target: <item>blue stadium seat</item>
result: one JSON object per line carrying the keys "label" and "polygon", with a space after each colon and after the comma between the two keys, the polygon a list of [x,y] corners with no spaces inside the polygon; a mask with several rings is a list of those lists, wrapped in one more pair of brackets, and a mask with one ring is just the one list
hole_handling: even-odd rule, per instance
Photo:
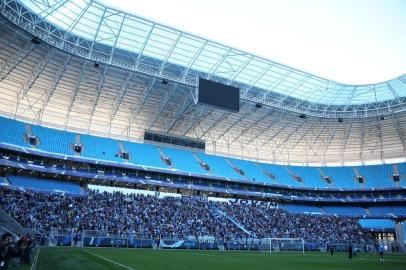
{"label": "blue stadium seat", "polygon": [[123,160],[117,155],[120,151],[118,142],[112,139],[94,136],[81,134],[80,137],[80,141],[83,147],[81,155],[85,157],[96,159],[113,161],[118,162],[123,162]]}
{"label": "blue stadium seat", "polygon": [[262,172],[260,167],[259,166],[256,162],[238,159],[228,158],[232,164],[239,168],[243,170],[247,179],[251,180],[255,179],[253,180],[260,182],[272,183],[273,181],[271,178]]}
{"label": "blue stadium seat", "polygon": [[197,174],[207,174],[210,172],[206,171],[203,167],[201,167],[199,163],[193,155],[193,153],[189,151],[185,151],[185,150],[166,147],[161,147],[162,150],[165,155],[169,157],[172,161],[172,167],[185,172],[189,172]]}
{"label": "blue stadium seat", "polygon": [[345,215],[365,215],[367,214],[364,208],[357,206],[323,206],[323,208],[326,212],[330,214]]}
{"label": "blue stadium seat", "polygon": [[24,139],[24,134],[26,133],[24,123],[10,119],[2,117],[0,117],[0,142],[3,142],[20,146],[30,147],[30,146]]}
{"label": "blue stadium seat", "polygon": [[276,177],[275,182],[278,184],[282,185],[299,186],[303,186],[304,184],[297,181],[293,179],[291,175],[289,173],[284,166],[264,163],[259,163],[259,166],[264,170],[270,173]]}
{"label": "blue stadium seat", "polygon": [[391,208],[388,206],[372,206],[368,208],[372,215],[387,215],[391,213]]}
{"label": "blue stadium seat", "polygon": [[335,187],[348,188],[352,189],[356,188],[360,188],[363,186],[359,184],[358,184],[355,178],[355,173],[353,168],[352,167],[348,167],[342,166],[344,167],[322,167],[321,169],[325,175],[331,177],[333,182],[333,186]]}
{"label": "blue stadium seat", "polygon": [[221,177],[226,177],[232,179],[248,180],[247,179],[247,178],[239,174],[232,168],[230,164],[227,163],[224,157],[210,155],[202,153],[198,153],[199,158],[203,161],[207,163],[210,167],[212,174]]}
{"label": "blue stadium seat", "polygon": [[395,228],[395,224],[393,220],[387,219],[360,219],[359,222],[362,228],[371,229],[393,229]]}
{"label": "blue stadium seat", "polygon": [[155,145],[128,142],[124,142],[125,149],[129,152],[130,158],[130,162],[136,164],[159,168],[168,168],[168,166],[161,160],[159,151]]}
{"label": "blue stadium seat", "polygon": [[81,190],[79,185],[72,182],[64,182],[57,180],[43,179],[27,176],[23,176],[9,175],[8,178],[12,186],[23,187],[23,188],[40,190],[45,191],[60,191],[75,194],[81,194]]}
{"label": "blue stadium seat", "polygon": [[115,156],[120,152],[120,149],[117,141],[112,139],[105,138],[88,135],[82,134],[80,136],[80,142],[83,147],[82,151],[81,156],[95,159],[108,160],[118,162],[124,161],[119,156]]}
{"label": "blue stadium seat", "polygon": [[289,212],[296,213],[318,213],[323,214],[323,211],[319,207],[310,205],[304,205],[286,204],[281,204],[280,207],[289,211]]}
{"label": "blue stadium seat", "polygon": [[393,174],[393,165],[384,164],[382,165],[377,165],[361,166],[357,167],[357,168],[362,176],[365,177],[365,181],[366,186],[371,188],[376,187],[392,187],[396,186],[392,178]]}
{"label": "blue stadium seat", "polygon": [[43,127],[36,125],[31,125],[32,131],[35,136],[39,138],[40,144],[36,147],[39,149],[50,152],[63,154],[68,155],[74,155],[74,152],[71,147],[75,140],[75,134],[70,132],[64,131]]}
{"label": "blue stadium seat", "polygon": [[303,179],[305,185],[309,187],[321,187],[325,188],[329,186],[327,182],[326,182],[322,179],[317,167],[299,166],[288,166],[288,168]]}

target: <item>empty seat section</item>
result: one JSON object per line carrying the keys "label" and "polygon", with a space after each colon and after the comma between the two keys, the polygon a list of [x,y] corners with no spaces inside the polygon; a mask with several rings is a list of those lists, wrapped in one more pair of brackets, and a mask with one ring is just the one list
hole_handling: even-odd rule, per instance
{"label": "empty seat section", "polygon": [[68,155],[72,155],[75,153],[70,146],[74,143],[75,137],[74,133],[53,129],[47,128],[35,125],[32,125],[32,130],[33,134],[39,138],[40,144],[36,147],[39,149],[50,152],[63,154]]}
{"label": "empty seat section", "polygon": [[16,145],[21,146],[29,147],[30,145],[24,141],[25,128],[24,124],[25,123],[14,120],[2,117],[0,117],[0,142],[3,142]]}
{"label": "empty seat section", "polygon": [[366,185],[366,186],[371,188],[374,187],[392,187],[396,186],[392,178],[393,174],[393,165],[384,164],[382,165],[375,165],[361,166],[357,167],[361,175],[365,177]]}
{"label": "empty seat section", "polygon": [[125,149],[129,152],[130,158],[130,162],[151,167],[164,168],[168,168],[168,166],[161,160],[159,151],[155,145],[148,144],[144,144],[128,142],[124,142]]}
{"label": "empty seat section", "polygon": [[277,184],[295,186],[303,186],[303,184],[293,179],[292,177],[286,169],[281,165],[276,165],[263,163],[259,163],[259,166],[276,177],[276,179],[275,180]]}
{"label": "empty seat section", "polygon": [[263,173],[262,172],[260,168],[255,164],[255,162],[238,159],[234,159],[230,158],[229,159],[234,165],[243,170],[246,177],[250,180],[256,179],[255,180],[255,181],[264,182],[272,182],[272,179],[268,176]]}
{"label": "empty seat section", "polygon": [[203,161],[207,163],[210,167],[212,174],[221,177],[225,177],[229,178],[234,179],[246,180],[246,178],[237,173],[226,161],[223,157],[210,155],[202,153],[198,153],[199,158]]}
{"label": "empty seat section", "polygon": [[8,178],[12,185],[29,189],[34,189],[48,191],[61,191],[70,193],[75,194],[81,194],[80,185],[70,182],[66,182],[55,180],[46,179],[38,178],[27,176],[21,176],[9,175]]}
{"label": "empty seat section", "polygon": [[391,212],[395,215],[404,215],[402,216],[406,215],[406,205],[404,206],[392,206],[391,208]]}
{"label": "empty seat section", "polygon": [[328,187],[328,184],[321,178],[320,173],[316,167],[312,167],[294,166],[288,166],[289,169],[298,175],[302,178],[305,186],[310,187]]}
{"label": "empty seat section", "polygon": [[321,209],[319,207],[310,205],[303,205],[287,204],[283,204],[279,206],[293,213],[318,213],[322,214],[323,213]]}
{"label": "empty seat section", "polygon": [[406,215],[406,205],[404,206],[373,206],[369,207],[371,214],[376,215]]}
{"label": "empty seat section", "polygon": [[330,214],[345,215],[365,215],[368,213],[366,213],[364,208],[357,206],[323,206],[323,208],[326,212]]}
{"label": "empty seat section", "polygon": [[360,219],[359,222],[362,228],[371,229],[393,229],[395,228],[395,224],[393,220],[387,219]]}
{"label": "empty seat section", "polygon": [[392,210],[390,206],[372,206],[368,208],[372,215],[387,215],[391,214]]}
{"label": "empty seat section", "polygon": [[120,149],[117,141],[112,139],[94,136],[80,134],[80,141],[83,147],[81,155],[85,157],[111,161],[120,162],[124,161],[120,157],[116,156]]}
{"label": "empty seat section", "polygon": [[180,170],[185,172],[189,172],[199,174],[207,174],[208,172],[200,166],[199,162],[197,161],[192,152],[187,151],[179,149],[169,148],[163,147],[161,148],[165,155],[169,157],[172,161],[172,167]]}
{"label": "empty seat section", "polygon": [[401,177],[400,178],[400,186],[406,186],[406,163],[399,163],[398,166],[398,170]]}
{"label": "empty seat section", "polygon": [[356,182],[354,169],[351,167],[322,167],[321,169],[325,175],[331,177],[333,182],[332,185],[338,188],[361,188],[362,186]]}

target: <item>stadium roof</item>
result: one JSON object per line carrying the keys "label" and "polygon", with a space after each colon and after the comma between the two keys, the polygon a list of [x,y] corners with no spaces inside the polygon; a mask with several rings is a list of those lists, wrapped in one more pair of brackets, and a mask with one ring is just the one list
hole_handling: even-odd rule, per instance
{"label": "stadium roof", "polygon": [[149,20],[113,9],[91,0],[77,0],[45,1],[21,0],[20,2],[43,19],[61,28],[69,34],[76,35],[86,40],[120,49],[160,61],[160,67],[164,69],[168,64],[179,66],[179,76],[184,73],[186,67],[188,73],[194,73],[201,72],[210,77],[216,76],[224,82],[242,84],[247,88],[258,88],[311,103],[324,104],[329,106],[340,105],[346,106],[382,102],[399,99],[406,96],[406,74],[390,81],[367,85],[345,85],[310,74],[212,41],[159,24]]}
{"label": "stadium roof", "polygon": [[[318,163],[376,160],[405,157],[406,111],[406,74],[386,82],[362,86],[341,84],[184,32],[86,0],[65,0],[59,1],[1,0],[0,5],[1,20],[0,47],[0,109],[3,114],[50,126],[113,137],[140,140],[144,129],[148,129],[205,139],[208,149],[214,153],[283,162]],[[212,108],[194,103],[198,76],[240,87],[241,111],[237,114]],[[36,43],[30,39],[34,36],[39,37]],[[257,103],[263,104],[261,108],[255,107]],[[307,118],[298,118],[303,113]],[[168,84],[160,83],[163,78]],[[341,117],[341,124],[336,123]]]}

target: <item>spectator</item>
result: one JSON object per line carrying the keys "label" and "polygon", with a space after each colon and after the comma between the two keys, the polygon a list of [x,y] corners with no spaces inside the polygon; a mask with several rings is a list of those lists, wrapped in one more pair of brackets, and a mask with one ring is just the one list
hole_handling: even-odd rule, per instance
{"label": "spectator", "polygon": [[[147,196],[134,194],[127,195],[117,192],[113,193],[90,191],[87,197],[77,197],[59,194],[47,193],[40,193],[2,188],[0,192],[0,204],[2,208],[24,226],[35,229],[47,236],[51,230],[69,230],[74,235],[79,235],[82,230],[93,230],[106,234],[163,237],[214,236],[218,238],[230,239],[245,238],[250,236],[239,228],[229,217],[233,218],[258,238],[303,238],[310,241],[336,243],[350,240],[359,243],[366,243],[370,238],[362,233],[356,219],[331,216],[316,216],[301,214],[293,214],[281,209],[269,207],[260,203],[251,204],[226,203],[197,201],[190,198],[183,198]],[[213,209],[219,209],[227,215],[215,215]]]}

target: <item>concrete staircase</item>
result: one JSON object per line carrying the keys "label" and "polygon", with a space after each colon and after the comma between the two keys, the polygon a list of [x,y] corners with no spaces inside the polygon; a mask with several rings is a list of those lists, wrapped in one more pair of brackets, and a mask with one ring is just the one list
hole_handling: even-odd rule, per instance
{"label": "concrete staircase", "polygon": [[10,232],[14,234],[26,234],[35,235],[39,234],[39,232],[33,229],[25,228],[20,224],[13,218],[6,213],[3,209],[0,209],[0,227],[2,227],[4,231],[5,230]]}
{"label": "concrete staircase", "polygon": [[11,184],[7,177],[0,177],[0,183],[3,183],[7,185],[11,185]]}
{"label": "concrete staircase", "polygon": [[208,174],[212,174],[210,166],[205,162],[195,153],[194,153],[192,154],[195,159],[204,170],[207,171]]}
{"label": "concrete staircase", "polygon": [[259,170],[267,177],[273,181],[275,183],[277,183],[278,182],[276,178],[271,172],[267,171],[258,164],[259,163],[254,162],[255,165],[258,169]]}
{"label": "concrete staircase", "polygon": [[365,208],[366,215],[370,216],[371,215],[372,215],[369,209],[367,208]]}
{"label": "concrete staircase", "polygon": [[221,223],[223,227],[226,227],[226,225],[221,221],[223,217],[224,218],[228,219],[230,221],[237,227],[248,235],[252,237],[255,237],[255,234],[254,234],[243,226],[238,220],[233,217],[232,217],[227,213],[224,211],[214,206],[210,206],[209,209],[210,212],[214,217],[217,220]]}

